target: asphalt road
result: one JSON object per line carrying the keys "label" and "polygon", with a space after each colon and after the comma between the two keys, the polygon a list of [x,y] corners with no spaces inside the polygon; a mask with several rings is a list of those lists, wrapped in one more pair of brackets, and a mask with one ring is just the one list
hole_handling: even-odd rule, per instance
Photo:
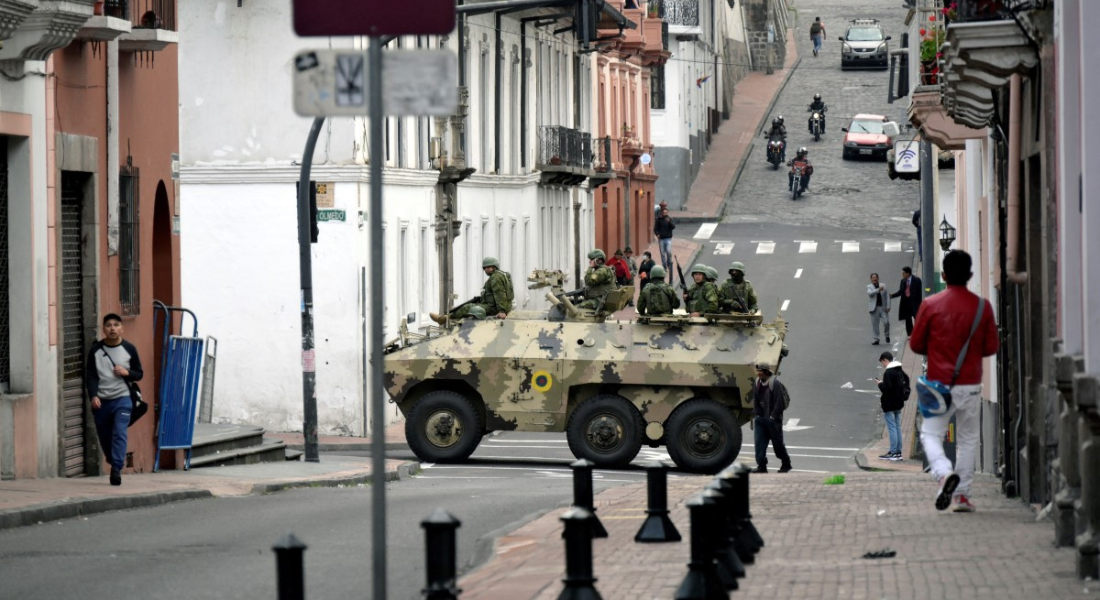
{"label": "asphalt road", "polygon": [[[744,261],[768,317],[781,306],[791,326],[787,342],[791,352],[780,372],[793,397],[786,419],[786,438],[795,469],[828,473],[855,469],[852,454],[882,434],[882,420],[872,379],[880,372],[876,359],[885,346],[872,346],[865,291],[869,272],[878,271],[888,286],[897,286],[902,265],[912,264],[913,231],[909,218],[918,205],[918,183],[888,180],[883,162],[842,161],[839,129],[856,112],[879,113],[904,123],[904,103],[886,104],[886,72],[840,72],[837,37],[845,20],[860,17],[880,18],[896,44],[903,29],[901,5],[860,0],[842,3],[832,0],[800,8],[800,28],[796,33],[803,60],[773,111],[787,117],[791,146],[807,145],[816,169],[810,192],[797,201],[789,200],[784,171],[771,171],[758,140],[722,223],[715,224],[704,238],[703,260],[723,272],[734,259]],[[291,530],[310,546],[306,554],[307,593],[313,598],[362,597],[370,594],[370,492],[366,488],[293,490],[267,496],[209,500],[107,514],[0,532],[0,599],[73,598],[115,600],[122,598],[275,598],[275,568],[271,545],[284,533]],[[464,522],[458,533],[458,556],[465,570],[485,559],[493,539],[545,511],[570,503],[572,461],[563,435],[507,434],[487,437],[467,465],[427,465],[419,476],[388,485],[388,557],[390,598],[418,599],[424,572],[423,532],[417,523],[437,507],[444,507]],[[805,108],[818,90],[829,105],[829,134],[818,143],[805,131]],[[643,471],[636,468],[596,472],[595,490],[645,480]],[[812,57],[807,30],[810,19],[821,14],[829,32],[823,55]],[[753,465],[751,432],[746,428],[741,460]],[[663,449],[645,449],[636,462],[668,456]],[[892,340],[895,347],[903,343],[904,326],[894,321]]]}

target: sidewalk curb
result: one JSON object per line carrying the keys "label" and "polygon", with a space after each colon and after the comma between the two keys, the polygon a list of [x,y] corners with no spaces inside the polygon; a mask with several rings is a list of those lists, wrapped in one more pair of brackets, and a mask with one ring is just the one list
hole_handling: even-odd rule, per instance
{"label": "sidewalk curb", "polygon": [[156,506],[183,501],[213,498],[211,490],[193,489],[138,494],[129,496],[118,496],[88,499],[74,502],[59,501],[55,503],[0,512],[0,530],[16,528],[41,523],[112,511]]}
{"label": "sidewalk curb", "polygon": [[[356,486],[370,484],[374,481],[373,473],[337,478],[324,478],[254,484],[251,490],[251,494],[269,494],[285,490],[307,488]],[[387,470],[383,473],[385,482],[391,482],[407,478],[417,473],[421,470],[419,462],[407,462],[398,466],[396,470]]]}
{"label": "sidewalk curb", "polygon": [[[84,499],[68,502],[62,501],[0,511],[0,531],[36,524],[107,512],[138,508],[145,508],[183,501],[215,498],[215,494],[209,489],[189,489]],[[250,494],[257,495],[273,493],[284,490],[300,488],[352,486],[371,483],[374,479],[372,473],[338,478],[319,478],[256,484],[252,486]],[[386,482],[396,481],[410,477],[420,471],[420,462],[406,462],[391,470],[386,470],[383,475]]]}
{"label": "sidewalk curb", "polygon": [[[371,444],[355,443],[323,443],[318,446],[318,452],[341,452],[356,451],[369,452],[372,448]],[[409,451],[410,449],[407,443],[401,442],[385,442],[384,447],[385,451]],[[294,444],[287,444],[287,448],[292,450],[305,451],[305,444]]]}

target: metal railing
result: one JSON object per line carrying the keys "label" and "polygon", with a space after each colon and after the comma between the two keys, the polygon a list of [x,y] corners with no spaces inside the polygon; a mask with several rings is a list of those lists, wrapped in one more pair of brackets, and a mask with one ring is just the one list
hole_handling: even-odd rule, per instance
{"label": "metal railing", "polygon": [[592,138],[590,134],[574,129],[562,126],[540,126],[538,131],[539,147],[538,161],[540,165],[575,167],[588,170],[592,167],[593,153]]}
{"label": "metal railing", "polygon": [[133,28],[140,29],[159,29],[177,31],[176,22],[176,0],[106,0],[104,7],[104,15],[129,20]]}
{"label": "metal railing", "polygon": [[699,0],[663,0],[661,10],[662,16],[669,25],[679,26],[696,27],[700,25],[700,19]]}

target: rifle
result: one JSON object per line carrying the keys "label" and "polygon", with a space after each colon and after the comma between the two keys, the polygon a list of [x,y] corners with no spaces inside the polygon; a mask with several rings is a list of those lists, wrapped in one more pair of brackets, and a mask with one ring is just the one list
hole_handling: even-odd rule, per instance
{"label": "rifle", "polygon": [[456,306],[451,309],[448,314],[452,314],[459,309],[467,305],[480,303],[481,299],[481,295],[476,295],[470,299]]}
{"label": "rifle", "polygon": [[674,255],[674,259],[680,283],[680,289],[686,292],[686,288],[685,279],[680,265],[677,258]]}

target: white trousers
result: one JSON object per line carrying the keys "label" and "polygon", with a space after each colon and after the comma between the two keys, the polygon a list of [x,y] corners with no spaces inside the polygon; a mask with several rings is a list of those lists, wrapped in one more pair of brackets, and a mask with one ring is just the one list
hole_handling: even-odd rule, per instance
{"label": "white trousers", "polygon": [[961,480],[955,494],[969,494],[973,479],[980,433],[981,384],[975,385],[956,385],[951,389],[952,405],[947,412],[940,416],[924,419],[921,428],[921,439],[925,454],[929,462],[931,474],[937,481],[952,471],[952,465],[945,455],[943,443],[952,415],[956,416],[956,463],[955,471]]}

